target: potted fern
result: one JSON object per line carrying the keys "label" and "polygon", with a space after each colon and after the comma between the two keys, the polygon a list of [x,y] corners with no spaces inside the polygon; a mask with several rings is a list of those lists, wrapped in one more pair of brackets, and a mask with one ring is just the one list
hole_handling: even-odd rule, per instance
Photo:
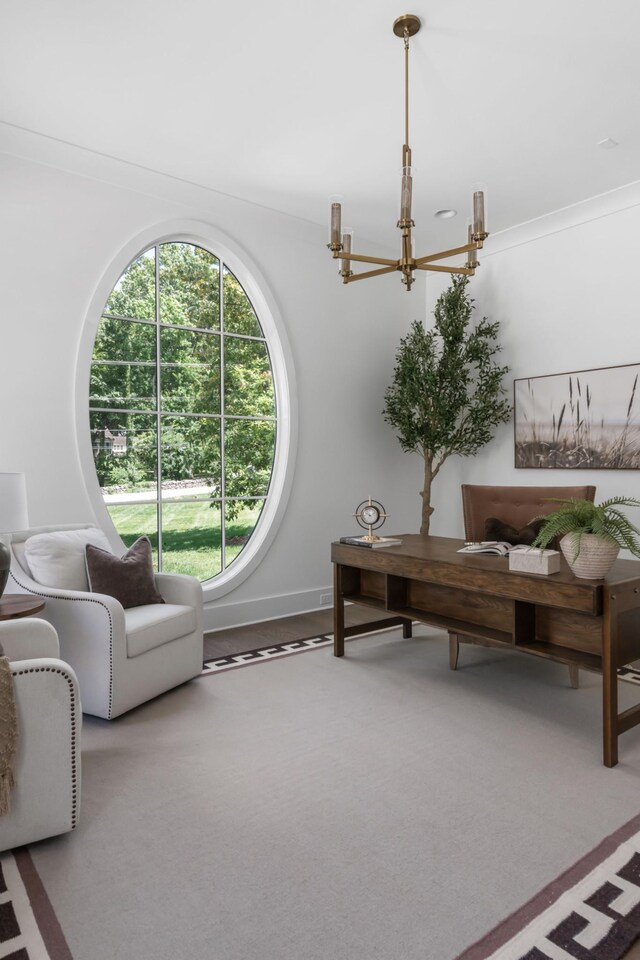
{"label": "potted fern", "polygon": [[549,498],[563,505],[551,513],[539,518],[543,523],[532,546],[544,548],[560,536],[560,547],[574,575],[579,578],[600,579],[609,571],[621,548],[628,549],[635,557],[640,557],[640,530],[632,524],[620,507],[640,507],[640,501],[634,498],[622,497],[613,497],[597,505],[589,500]]}

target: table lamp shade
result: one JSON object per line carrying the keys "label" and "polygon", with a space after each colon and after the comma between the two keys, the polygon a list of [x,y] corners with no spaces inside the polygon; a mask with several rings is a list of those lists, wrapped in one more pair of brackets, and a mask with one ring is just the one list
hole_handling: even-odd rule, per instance
{"label": "table lamp shade", "polygon": [[0,534],[18,530],[22,530],[28,528],[28,518],[25,477],[24,473],[0,473]]}
{"label": "table lamp shade", "polygon": [[11,556],[9,548],[3,540],[3,534],[28,528],[28,520],[25,477],[23,473],[0,473],[0,598],[3,593],[8,579]]}

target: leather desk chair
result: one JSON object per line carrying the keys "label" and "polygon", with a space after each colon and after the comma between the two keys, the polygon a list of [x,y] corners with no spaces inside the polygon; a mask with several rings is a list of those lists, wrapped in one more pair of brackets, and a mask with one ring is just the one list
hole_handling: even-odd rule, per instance
{"label": "leather desk chair", "polygon": [[[595,485],[567,486],[502,486],[461,484],[465,535],[467,541],[481,541],[485,539],[485,523],[488,518],[494,517],[518,530],[522,529],[533,517],[550,513],[558,506],[547,498],[569,498],[595,500]],[[460,642],[474,643],[486,646],[503,646],[493,641],[450,633],[450,668],[456,670]],[[579,671],[576,665],[568,664],[571,686],[575,688],[579,687]]]}

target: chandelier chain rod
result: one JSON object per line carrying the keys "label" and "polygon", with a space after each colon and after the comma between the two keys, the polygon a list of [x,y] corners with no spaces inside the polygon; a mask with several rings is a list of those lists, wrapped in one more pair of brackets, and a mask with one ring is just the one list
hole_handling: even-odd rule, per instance
{"label": "chandelier chain rod", "polygon": [[405,64],[405,144],[408,151],[409,148],[409,32],[407,27],[405,27],[404,34]]}

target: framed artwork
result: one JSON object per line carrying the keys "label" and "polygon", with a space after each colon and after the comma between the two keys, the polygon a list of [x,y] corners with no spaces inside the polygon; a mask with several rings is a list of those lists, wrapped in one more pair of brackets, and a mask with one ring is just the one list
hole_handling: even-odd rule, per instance
{"label": "framed artwork", "polygon": [[515,468],[566,469],[640,469],[640,393],[637,389],[640,370],[640,363],[519,379],[514,380],[515,440]]}

